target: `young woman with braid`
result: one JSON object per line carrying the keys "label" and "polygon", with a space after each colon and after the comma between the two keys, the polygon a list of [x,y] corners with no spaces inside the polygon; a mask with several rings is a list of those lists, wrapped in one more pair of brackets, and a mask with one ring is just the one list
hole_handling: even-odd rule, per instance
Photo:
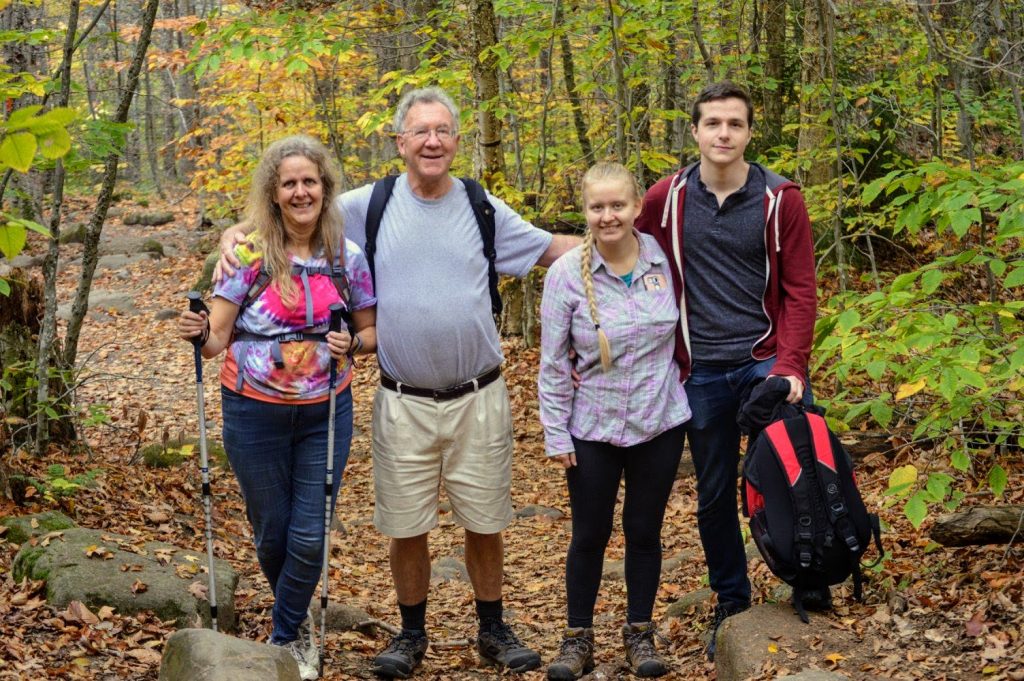
{"label": "young woman with braid", "polygon": [[[572,515],[572,537],[566,562],[568,623],[559,655],[548,668],[549,680],[576,679],[594,667],[593,615],[620,482],[626,478],[622,522],[626,543],[627,613],[622,632],[627,660],[637,676],[662,676],[668,668],[655,649],[652,612],[661,572],[661,526],[683,446],[683,424],[691,415],[673,352],[678,313],[666,257],[654,239],[632,228],[641,208],[642,191],[627,168],[617,163],[598,163],[587,171],[580,186],[588,230],[583,244],[553,263],[547,274],[541,308],[542,338],[539,395],[548,458],[565,468]],[[576,369],[583,379],[574,391],[568,353],[570,346],[577,354]]]}

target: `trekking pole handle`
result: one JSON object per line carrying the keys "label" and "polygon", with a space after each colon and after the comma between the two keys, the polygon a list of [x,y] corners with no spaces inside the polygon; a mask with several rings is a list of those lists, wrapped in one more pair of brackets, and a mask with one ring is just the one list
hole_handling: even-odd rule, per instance
{"label": "trekking pole handle", "polygon": [[[334,303],[329,306],[330,315],[329,330],[335,332],[339,332],[341,328],[342,319],[345,307],[341,302]],[[330,385],[332,392],[336,383],[337,371],[337,361],[332,359],[330,367]]]}
{"label": "trekking pole handle", "polygon": [[[202,300],[202,294],[198,291],[189,291],[186,296],[189,303],[189,310],[194,313],[206,312],[209,316],[209,309]],[[198,344],[200,341],[199,337],[193,339],[193,344]]]}

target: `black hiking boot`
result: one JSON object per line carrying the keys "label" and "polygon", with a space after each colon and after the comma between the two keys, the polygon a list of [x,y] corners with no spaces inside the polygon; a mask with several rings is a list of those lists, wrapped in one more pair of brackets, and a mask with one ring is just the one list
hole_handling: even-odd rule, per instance
{"label": "black hiking boot", "polygon": [[485,662],[501,667],[506,667],[514,672],[524,672],[538,668],[541,664],[540,655],[535,651],[523,645],[509,626],[504,621],[494,621],[485,623],[481,623],[477,641],[478,652]]}
{"label": "black hiking boot", "polygon": [[570,627],[565,630],[559,654],[548,667],[547,676],[548,681],[574,681],[594,669],[594,632],[592,627]]}
{"label": "black hiking boot", "polygon": [[428,639],[424,631],[412,631],[403,629],[399,634],[393,637],[387,648],[375,657],[373,663],[373,673],[386,678],[408,678],[416,667],[421,663],[428,646]]}
{"label": "black hiking boot", "polygon": [[713,619],[711,627],[711,637],[706,649],[706,653],[709,661],[714,661],[716,648],[718,631],[725,619],[734,615],[741,613],[749,608],[749,604],[729,603],[721,603],[715,606]]}
{"label": "black hiking boot", "polygon": [[664,660],[657,652],[654,639],[656,628],[653,622],[629,624],[624,625],[622,629],[623,644],[625,648],[627,662],[636,675],[640,677],[658,677],[667,673],[667,666]]}

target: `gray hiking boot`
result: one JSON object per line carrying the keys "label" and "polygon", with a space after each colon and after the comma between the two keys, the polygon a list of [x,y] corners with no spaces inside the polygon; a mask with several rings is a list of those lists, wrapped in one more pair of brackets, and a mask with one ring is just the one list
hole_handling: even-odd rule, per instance
{"label": "gray hiking boot", "polygon": [[628,624],[624,625],[622,630],[623,642],[625,648],[627,661],[635,674],[640,677],[658,677],[667,673],[667,666],[664,660],[657,652],[654,639],[656,627],[652,621],[647,623]]}
{"label": "gray hiking boot", "polygon": [[402,630],[399,634],[393,637],[387,648],[375,657],[373,664],[373,673],[386,678],[408,678],[421,662],[428,647],[428,639],[424,631],[416,631]]}
{"label": "gray hiking boot", "polygon": [[481,623],[477,641],[478,652],[485,662],[501,667],[506,667],[514,672],[524,672],[538,668],[541,664],[540,655],[535,651],[523,645],[509,625],[502,621]]}
{"label": "gray hiking boot", "polygon": [[594,632],[592,627],[570,627],[565,630],[559,654],[552,663],[548,666],[547,677],[549,681],[573,681],[590,672],[594,667]]}

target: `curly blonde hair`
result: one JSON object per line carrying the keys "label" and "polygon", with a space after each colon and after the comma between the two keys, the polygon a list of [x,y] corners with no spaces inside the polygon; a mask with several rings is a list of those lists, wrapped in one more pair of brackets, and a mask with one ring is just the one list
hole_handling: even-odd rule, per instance
{"label": "curly blonde hair", "polygon": [[[601,328],[594,289],[592,271],[592,254],[594,247],[594,235],[588,227],[582,244],[581,273],[588,304],[589,313],[597,331],[602,369],[607,372],[612,365],[610,344],[605,331]],[[610,180],[620,180],[629,188],[637,201],[642,200],[644,192],[634,175],[622,164],[615,162],[598,162],[589,168],[582,178],[580,186],[581,196],[585,214],[587,188],[595,182]]]}
{"label": "curly blonde hair", "polygon": [[264,266],[271,275],[272,285],[276,287],[284,303],[294,308],[299,302],[298,292],[291,273],[291,263],[287,251],[287,237],[280,209],[275,200],[279,179],[279,168],[284,159],[293,156],[301,156],[312,162],[317,168],[323,190],[322,208],[310,244],[314,254],[322,248],[328,262],[332,262],[344,240],[343,221],[335,200],[340,184],[340,174],[328,150],[321,142],[307,135],[294,135],[277,140],[267,147],[253,175],[246,213],[247,220],[255,226],[255,233],[263,252]]}

